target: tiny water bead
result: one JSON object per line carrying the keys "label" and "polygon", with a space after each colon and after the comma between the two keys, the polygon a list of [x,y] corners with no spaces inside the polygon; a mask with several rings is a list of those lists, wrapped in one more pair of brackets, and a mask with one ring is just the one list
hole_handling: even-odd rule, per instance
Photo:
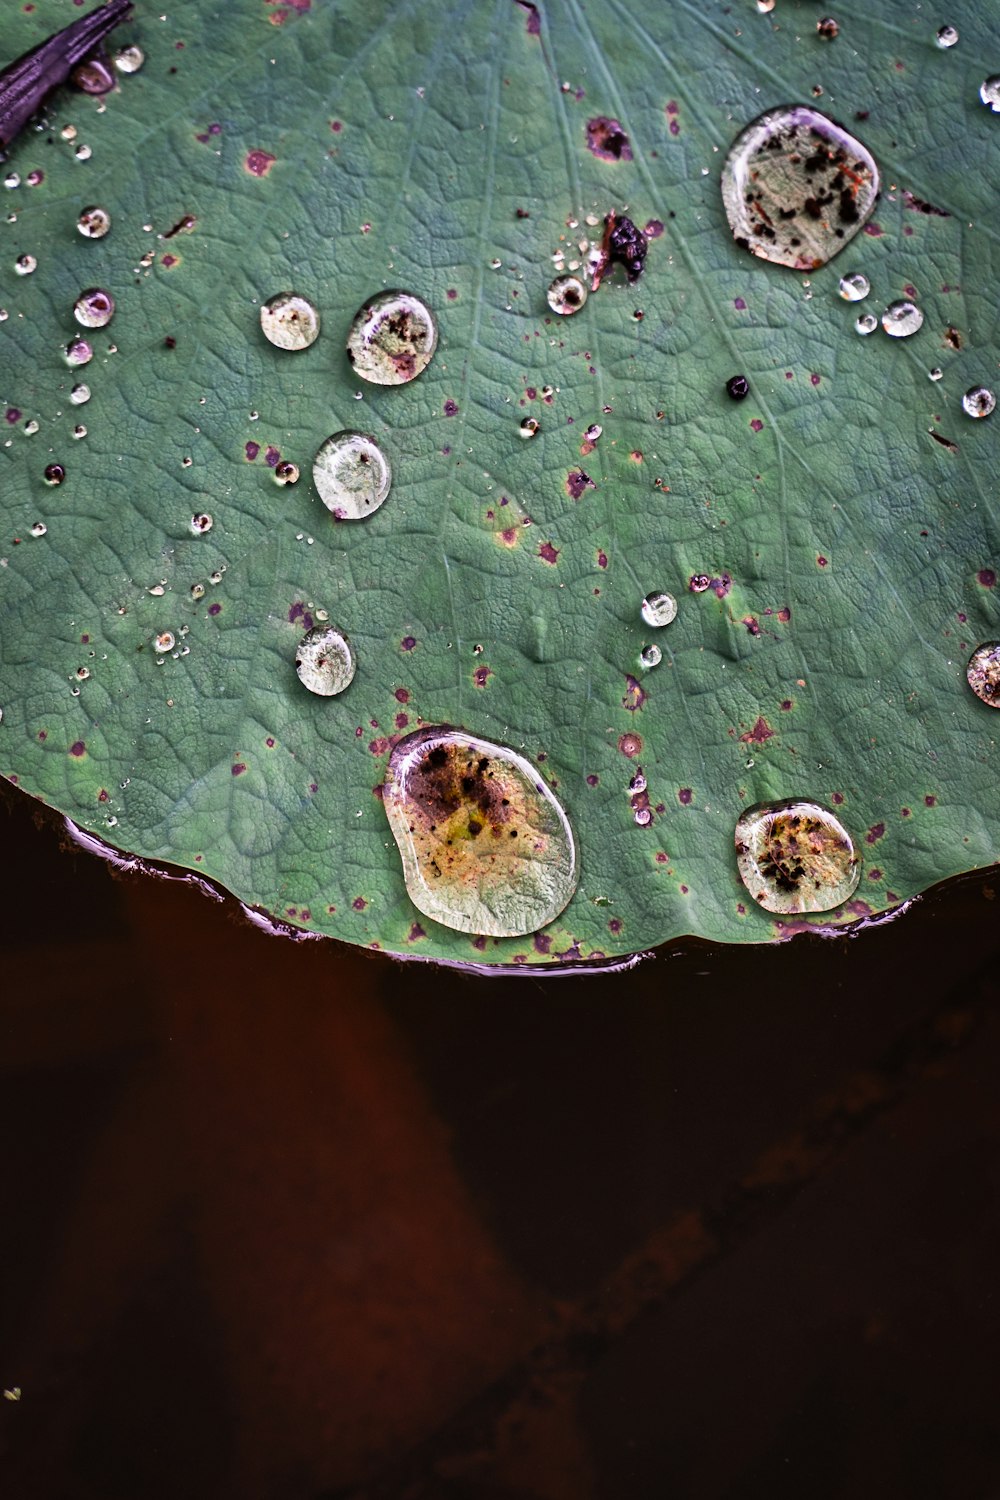
{"label": "tiny water bead", "polygon": [[576,890],[578,870],[575,840],[564,810],[530,761],[513,750],[448,726],[430,726],[407,736],[394,747],[386,773],[383,803],[401,857],[406,890],[420,913],[456,931],[496,937],[524,936],[550,923],[566,906]]}
{"label": "tiny water bead", "polygon": [[862,336],[866,336],[874,332],[879,327],[879,319],[873,314],[867,313],[859,316],[855,322],[854,326],[856,333]]}
{"label": "tiny water bead", "polygon": [[28,253],[24,253],[15,260],[14,267],[16,274],[23,276],[33,273],[37,267],[37,261],[36,257]]}
{"label": "tiny water bead", "polygon": [[962,397],[962,406],[965,413],[970,417],[976,419],[990,416],[996,408],[996,396],[993,390],[984,386],[978,386],[969,389]]}
{"label": "tiny water bead", "polygon": [[641,649],[639,659],[641,664],[644,669],[649,670],[659,665],[662,660],[662,651],[656,644],[649,644]]}
{"label": "tiny water bead", "polygon": [[829,261],[858,233],[874,209],[880,186],[879,168],[865,146],[835,122],[807,105],[792,105],[764,113],[743,130],[730,149],[722,173],[722,199],[735,241],[756,256],[798,270],[814,270]]}
{"label": "tiny water bead", "polygon": [[332,435],[321,445],[313,464],[313,483],[323,503],[337,520],[363,520],[376,511],[386,499],[391,485],[391,468],[388,460],[372,436],[352,431],[343,431]]}
{"label": "tiny water bead", "polygon": [[746,374],[736,374],[728,379],[726,383],[726,390],[732,400],[741,401],[748,396],[750,389],[750,384]]}
{"label": "tiny water bead", "polygon": [[939,48],[943,49],[947,49],[955,45],[959,39],[959,34],[956,28],[951,25],[942,25],[938,30],[936,34],[936,43]]}
{"label": "tiny water bead", "polygon": [[300,475],[299,467],[291,461],[280,461],[273,470],[274,481],[280,486],[292,485],[298,482]]}
{"label": "tiny water bead", "polygon": [[973,653],[967,667],[967,680],[974,693],[987,705],[994,708],[1000,708],[1000,641],[992,641],[980,645]]}
{"label": "tiny water bead", "polygon": [[659,591],[650,594],[643,598],[640,608],[642,618],[650,627],[659,628],[669,625],[677,615],[677,603],[674,597],[666,592]]}
{"label": "tiny water bead", "polygon": [[97,239],[102,238],[109,232],[111,225],[111,217],[107,210],[94,204],[82,209],[77,221],[78,232],[85,238]]}
{"label": "tiny water bead", "polygon": [[87,435],[87,428],[82,424],[78,424],[73,428],[72,437],[77,440],[84,439]]}
{"label": "tiny water bead", "polygon": [[373,297],[360,308],[353,321],[346,342],[347,356],[356,373],[370,383],[380,385],[402,385],[416,378],[429,364],[437,344],[437,329],[431,310],[418,298],[407,291],[391,290]]}
{"label": "tiny water bead", "polygon": [[865,299],[870,293],[870,282],[867,276],[860,272],[854,272],[846,275],[840,279],[838,288],[840,296],[846,301],[855,302]]}
{"label": "tiny water bead", "polygon": [[994,113],[1000,113],[1000,75],[988,77],[981,85],[979,92],[982,103],[988,106]]}
{"label": "tiny water bead", "polygon": [[919,330],[924,320],[923,311],[914,303],[904,298],[891,303],[882,316],[882,327],[889,336],[895,338],[909,337]]}
{"label": "tiny water bead", "polygon": [[562,316],[572,315],[580,310],[586,302],[588,294],[586,285],[579,277],[572,275],[563,275],[555,278],[548,287],[546,297],[549,306],[553,311]]}
{"label": "tiny water bead", "polygon": [[783,802],[759,804],[744,811],[736,824],[735,837],[738,874],[753,898],[768,912],[783,915],[829,911],[843,904],[852,895],[860,879],[861,865],[848,831],[829,809],[810,801],[788,800]]}
{"label": "tiny water bead", "polygon": [[296,654],[295,667],[299,679],[308,690],[319,696],[334,696],[343,692],[354,678],[356,667],[354,655],[347,637],[332,625],[322,625],[309,630],[300,641]]}
{"label": "tiny water bead", "polygon": [[47,466],[44,471],[44,479],[47,484],[54,487],[62,483],[67,475],[64,466],[58,463],[52,463]]}
{"label": "tiny water bead", "polygon": [[75,319],[80,325],[88,329],[105,327],[110,321],[115,311],[114,301],[110,293],[100,288],[89,288],[80,294],[73,309]]}
{"label": "tiny water bead", "polygon": [[284,292],[276,295],[260,307],[260,322],[263,333],[271,344],[284,350],[299,351],[307,348],[314,343],[320,332],[320,316],[318,310],[305,298],[293,292]]}

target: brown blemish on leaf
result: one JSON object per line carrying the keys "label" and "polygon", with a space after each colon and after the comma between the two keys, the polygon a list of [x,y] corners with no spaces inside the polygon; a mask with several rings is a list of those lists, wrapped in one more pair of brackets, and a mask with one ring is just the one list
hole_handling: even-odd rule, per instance
{"label": "brown blemish on leaf", "polygon": [[543,933],[536,933],[533,938],[533,945],[536,952],[543,955],[548,955],[551,949],[552,939],[551,935]]}
{"label": "brown blemish on leaf", "polygon": [[532,36],[539,36],[541,32],[541,16],[538,6],[530,0],[515,0],[519,7],[526,13],[525,28],[527,33]]}
{"label": "brown blemish on leaf", "polygon": [[933,428],[929,428],[928,432],[934,441],[950,452],[956,453],[960,450],[958,444],[942,435]]}
{"label": "brown blemish on leaf", "polygon": [[642,737],[635,733],[630,732],[620,735],[618,742],[618,750],[629,759],[634,758],[642,752],[643,744]]}
{"label": "brown blemish on leaf", "polygon": [[954,325],[949,325],[946,329],[944,336],[944,345],[958,352],[963,346],[963,337],[960,331]]}
{"label": "brown blemish on leaf", "polygon": [[875,843],[885,835],[885,824],[880,822],[870,827],[865,836],[867,843],[871,845]]}
{"label": "brown blemish on leaf", "polygon": [[633,160],[629,138],[618,120],[599,115],[586,123],[586,147],[599,159],[612,162]]}
{"label": "brown blemish on leaf", "polygon": [[475,686],[481,689],[485,688],[489,679],[493,674],[488,665],[483,664],[476,667],[472,674],[472,679]]}
{"label": "brown blemish on leaf", "polygon": [[587,489],[595,489],[596,485],[589,475],[581,469],[569,471],[566,476],[565,487],[567,493],[570,498],[576,501],[580,500]]}
{"label": "brown blemish on leaf", "polygon": [[630,712],[636,712],[643,708],[647,700],[647,695],[640,682],[630,674],[626,674],[626,690],[622,700],[623,707]]}
{"label": "brown blemish on leaf", "polygon": [[244,159],[244,168],[249,174],[259,178],[267,177],[276,160],[276,156],[262,149],[256,148],[247,152]]}
{"label": "brown blemish on leaf", "polygon": [[[86,752],[86,746],[84,741],[80,740],[73,743],[69,748],[68,753],[75,758],[81,758],[85,756]],[[44,732],[40,732],[39,738],[44,738]]]}
{"label": "brown blemish on leaf", "polygon": [[918,197],[910,191],[904,189],[903,194],[904,205],[907,209],[929,215],[947,218],[952,216],[948,212]]}
{"label": "brown blemish on leaf", "polygon": [[677,797],[680,804],[686,806],[691,805],[693,798],[693,790],[690,788],[680,788],[677,792]]}
{"label": "brown blemish on leaf", "polygon": [[163,236],[164,239],[169,239],[180,233],[192,233],[197,222],[196,216],[192,214],[186,214],[174,224],[172,228],[165,232]]}
{"label": "brown blemish on leaf", "polygon": [[764,744],[769,739],[775,735],[775,731],[770,727],[766,719],[759,715],[752,729],[740,735],[740,741],[744,743]]}

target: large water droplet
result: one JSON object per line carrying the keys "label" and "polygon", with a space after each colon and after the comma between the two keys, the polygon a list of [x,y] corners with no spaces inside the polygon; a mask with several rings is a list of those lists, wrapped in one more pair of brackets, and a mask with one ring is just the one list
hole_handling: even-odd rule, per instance
{"label": "large water droplet", "polygon": [[293,292],[286,292],[275,295],[260,307],[260,324],[265,337],[276,347],[292,351],[307,349],[316,339],[320,331],[320,316],[318,310],[305,298]]}
{"label": "large water droplet", "polygon": [[759,257],[799,270],[812,270],[826,263],[857,234],[873,210],[879,191],[879,171],[866,146],[824,115],[808,106],[796,105],[769,111],[750,124],[733,143],[722,173],[722,197],[735,240]]}
{"label": "large water droplet", "polygon": [[103,237],[108,233],[111,226],[111,219],[107,209],[94,205],[82,209],[77,221],[78,232],[84,237],[97,239]]}
{"label": "large water droplet", "polygon": [[423,301],[408,292],[395,290],[381,293],[369,300],[356,314],[347,338],[347,355],[356,373],[368,382],[379,385],[401,385],[417,377],[428,365],[436,347],[437,331],[433,316]]}
{"label": "large water droplet", "polygon": [[578,875],[574,837],[564,810],[530,762],[512,750],[446,726],[436,726],[408,735],[394,748],[386,774],[383,802],[401,857],[406,888],[415,906],[425,915],[455,930],[489,936],[508,937],[525,935],[551,922],[565,907],[575,891]]}
{"label": "large water droplet", "polygon": [[115,307],[113,298],[106,290],[99,288],[90,288],[81,293],[74,305],[73,311],[76,321],[85,328],[101,328],[109,323],[114,313]]}
{"label": "large water droplet", "polygon": [[555,278],[548,287],[546,296],[549,307],[560,316],[572,315],[581,309],[586,302],[588,293],[586,285],[579,277],[572,275],[563,275]]}
{"label": "large water droplet", "polygon": [[870,294],[870,282],[866,275],[860,272],[854,272],[846,275],[839,280],[839,293],[842,298],[850,302],[856,302],[864,299]]}
{"label": "large water droplet", "polygon": [[992,641],[980,645],[975,651],[969,661],[967,668],[967,680],[974,693],[986,704],[995,708],[1000,708],[1000,641]]}
{"label": "large water droplet", "polygon": [[996,396],[993,390],[984,386],[978,386],[969,389],[962,397],[962,407],[966,414],[974,419],[983,418],[992,414],[996,407]]}
{"label": "large water droplet", "polygon": [[344,691],[352,681],[356,670],[355,659],[347,637],[330,624],[313,628],[304,635],[298,646],[295,665],[299,679],[308,690],[320,696],[334,696]]}
{"label": "large water droplet", "polygon": [[901,338],[910,336],[919,330],[923,323],[924,317],[922,310],[914,303],[904,298],[891,303],[882,316],[882,327],[890,337]]}
{"label": "large water droplet", "polygon": [[671,623],[675,619],[677,612],[677,602],[669,593],[658,591],[646,596],[642,601],[640,609],[643,620],[650,626],[656,628],[663,627]]}
{"label": "large water droplet", "polygon": [[391,483],[391,469],[388,459],[371,436],[351,431],[343,431],[332,435],[320,447],[313,464],[313,482],[324,504],[338,520],[364,520],[380,507],[388,495]]}
{"label": "large water droplet", "polygon": [[996,113],[1000,113],[1000,76],[990,76],[982,83],[979,90],[981,101]]}
{"label": "large water droplet", "polygon": [[831,811],[813,802],[792,800],[755,806],[745,810],[737,822],[735,833],[738,873],[751,895],[766,911],[784,915],[832,910],[847,900],[858,886],[861,866],[848,831]]}
{"label": "large water droplet", "polygon": [[951,25],[942,25],[938,30],[936,34],[936,43],[939,48],[947,49],[955,45],[959,39],[959,34],[956,28]]}

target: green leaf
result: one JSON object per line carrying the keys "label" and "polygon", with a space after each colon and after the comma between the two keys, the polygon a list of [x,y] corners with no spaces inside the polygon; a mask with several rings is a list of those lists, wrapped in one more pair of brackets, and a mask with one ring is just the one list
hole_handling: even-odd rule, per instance
{"label": "green leaf", "polygon": [[[416,3],[176,0],[164,18],[143,4],[114,40],[141,45],[147,63],[104,102],[64,89],[12,149],[2,256],[4,446],[0,586],[0,771],[116,847],[208,874],[249,903],[312,930],[401,953],[502,962],[627,953],[690,931],[718,941],[762,941],[777,931],[738,880],[732,839],[740,811],[758,801],[803,795],[835,808],[864,854],[858,896],[833,921],[884,911],[949,875],[995,860],[1000,826],[995,717],[964,681],[972,648],[998,636],[997,417],[973,422],[960,409],[964,390],[997,375],[996,119],[977,96],[991,42],[987,7],[956,0],[957,47],[939,50],[929,14],[888,0],[841,3],[836,41],[816,35],[817,6],[780,1],[768,16],[747,4]],[[538,764],[569,814],[580,852],[580,888],[565,912],[538,938],[477,941],[418,917],[377,795],[394,736],[443,722],[510,746]],[[763,108],[808,101],[856,130],[881,166],[883,192],[872,222],[835,261],[806,278],[743,253],[728,233],[718,182],[729,142]],[[372,293],[396,285],[435,309],[440,342],[427,372],[401,388],[360,387],[343,351],[352,316]],[[664,224],[634,286],[616,271],[573,317],[556,318],[544,299],[558,249],[570,265],[610,211]],[[310,486],[311,459],[327,435],[347,427],[373,434],[393,465],[390,499],[367,522],[334,524]],[[315,698],[294,673],[296,645],[317,608],[351,638],[359,670],[342,696]],[[870,277],[872,312],[915,289],[925,325],[912,339],[858,338],[837,281],[853,269]],[[259,303],[292,288],[319,307],[323,333],[308,350],[288,354],[261,337]],[[84,371],[61,362],[77,295],[92,285],[110,290],[118,308]],[[74,16],[64,0],[5,16],[4,46],[13,57]],[[677,620],[655,633],[663,663],[643,672],[641,598],[659,588],[678,597]],[[588,149],[588,121],[617,121],[619,160]],[[111,233],[86,242],[74,224],[89,203],[111,212]],[[629,781],[642,767],[652,821],[638,826]],[[274,452],[303,469],[293,488],[273,483]],[[724,383],[738,371],[750,379],[749,399],[731,402]],[[74,407],[68,391],[83,378],[93,399]],[[18,279],[13,260],[32,253],[38,270]],[[48,489],[42,471],[55,461],[67,478]],[[158,660],[154,639],[167,630],[177,645]],[[190,517],[205,512],[213,528],[194,536]]]}

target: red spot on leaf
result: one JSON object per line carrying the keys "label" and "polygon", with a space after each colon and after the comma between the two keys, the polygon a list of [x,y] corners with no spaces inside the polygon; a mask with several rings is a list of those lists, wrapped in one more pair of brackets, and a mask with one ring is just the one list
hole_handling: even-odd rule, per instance
{"label": "red spot on leaf", "polygon": [[766,719],[759,715],[752,729],[740,735],[741,742],[746,743],[764,744],[769,739],[774,736],[775,732],[769,725]]}
{"label": "red spot on leaf", "polygon": [[870,827],[866,834],[866,842],[871,845],[875,843],[885,835],[885,824],[881,822]]}
{"label": "red spot on leaf", "polygon": [[360,896],[352,900],[352,906],[354,910],[361,911],[365,909],[368,903],[366,899]]}
{"label": "red spot on leaf", "polygon": [[247,152],[244,161],[244,168],[251,175],[261,178],[266,177],[277,159],[275,155],[261,149],[257,148]]}
{"label": "red spot on leaf", "polygon": [[571,470],[567,475],[565,485],[567,494],[574,500],[579,500],[588,488],[596,488],[595,483],[584,470]]}
{"label": "red spot on leaf", "polygon": [[559,549],[555,548],[551,542],[546,541],[541,544],[538,549],[538,554],[544,561],[550,565],[556,565],[559,553]]}
{"label": "red spot on leaf", "polygon": [[[69,754],[76,758],[82,758],[86,753],[86,749],[85,742],[81,741],[75,741],[69,748]],[[44,737],[44,731],[39,734],[40,739]]]}
{"label": "red spot on leaf", "polygon": [[678,800],[682,805],[686,806],[690,805],[693,799],[693,790],[690,788],[680,788],[677,793]]}
{"label": "red spot on leaf", "polygon": [[235,777],[244,773],[247,768],[246,764],[241,762],[235,762],[231,768],[231,774]]}

